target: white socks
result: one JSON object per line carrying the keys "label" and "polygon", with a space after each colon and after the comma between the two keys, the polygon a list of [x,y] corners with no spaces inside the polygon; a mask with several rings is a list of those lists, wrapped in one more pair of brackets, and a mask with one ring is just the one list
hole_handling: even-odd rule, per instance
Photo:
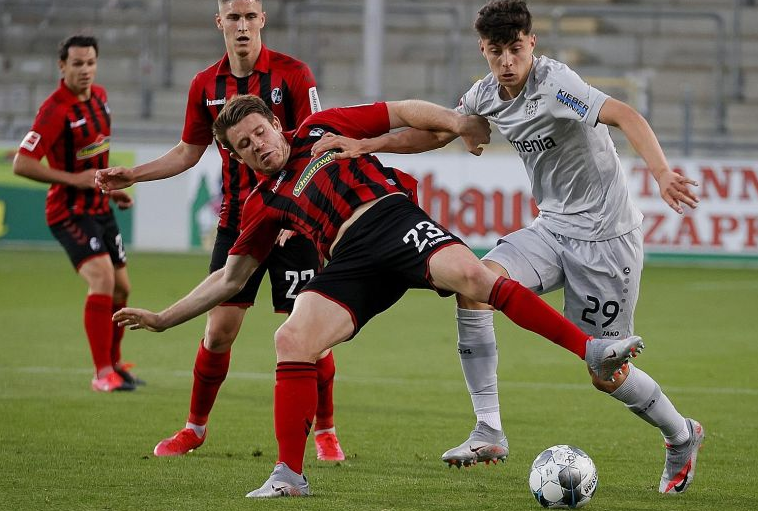
{"label": "white socks", "polygon": [[494,331],[493,312],[489,310],[472,310],[457,308],[458,338],[458,350],[465,379],[472,401],[477,420],[485,423],[494,429],[502,432],[497,381],[497,366],[498,360],[497,345]]}
{"label": "white socks", "polygon": [[666,395],[662,393],[660,386],[647,374],[630,363],[629,368],[629,373],[623,384],[610,395],[623,403],[633,412],[652,425],[659,428],[666,442],[671,445],[681,445],[689,439],[689,432],[685,419],[676,409]]}

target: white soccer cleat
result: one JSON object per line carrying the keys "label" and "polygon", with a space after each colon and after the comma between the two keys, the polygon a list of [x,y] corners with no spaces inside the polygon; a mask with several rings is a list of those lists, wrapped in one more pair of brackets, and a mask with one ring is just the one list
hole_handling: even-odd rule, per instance
{"label": "white soccer cleat", "polygon": [[309,485],[304,475],[297,474],[293,471],[284,463],[277,463],[269,478],[261,487],[248,493],[245,497],[254,498],[268,498],[309,496],[310,492]]}
{"label": "white soccer cleat", "polygon": [[509,448],[507,440],[502,431],[493,429],[484,422],[478,421],[474,429],[467,440],[458,446],[448,450],[442,456],[442,460],[450,466],[468,467],[479,462],[492,463],[504,462],[509,454]]}
{"label": "white soccer cleat", "polygon": [[625,339],[591,339],[586,342],[586,349],[585,360],[592,372],[604,381],[614,381],[614,376],[631,357],[636,357],[644,348],[644,344],[639,336],[632,336]]}
{"label": "white soccer cleat", "polygon": [[686,420],[690,435],[689,440],[683,444],[678,446],[666,445],[666,460],[659,487],[659,493],[675,494],[682,493],[687,489],[694,479],[698,453],[705,436],[704,428],[697,421],[688,418]]}

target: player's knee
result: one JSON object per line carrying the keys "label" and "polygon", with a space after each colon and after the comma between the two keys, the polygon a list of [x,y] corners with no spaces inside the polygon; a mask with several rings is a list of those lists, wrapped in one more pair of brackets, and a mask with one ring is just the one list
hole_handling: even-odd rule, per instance
{"label": "player's knee", "polygon": [[237,325],[229,325],[222,322],[216,322],[209,325],[206,331],[204,342],[205,348],[213,352],[225,352],[229,350],[234,342],[238,331]]}
{"label": "player's knee", "polygon": [[88,276],[87,280],[90,288],[94,293],[101,294],[112,295],[115,285],[115,280],[111,272],[104,271],[97,271],[99,272],[94,272]]}
{"label": "player's knee", "polygon": [[277,356],[279,360],[296,361],[315,361],[321,353],[320,351],[313,353],[309,349],[307,338],[300,329],[286,322],[276,330],[274,337]]}
{"label": "player's knee", "polygon": [[116,284],[114,288],[113,297],[114,303],[126,303],[127,300],[130,293],[130,284]]}
{"label": "player's knee", "polygon": [[204,347],[209,351],[216,353],[224,353],[230,350],[235,339],[235,336],[225,336],[221,337],[217,336],[206,335],[203,341]]}
{"label": "player's knee", "polygon": [[484,302],[489,295],[491,286],[489,283],[492,279],[491,272],[478,261],[472,261],[464,264],[459,267],[459,277],[461,284],[459,294],[468,301],[473,304],[480,302]]}

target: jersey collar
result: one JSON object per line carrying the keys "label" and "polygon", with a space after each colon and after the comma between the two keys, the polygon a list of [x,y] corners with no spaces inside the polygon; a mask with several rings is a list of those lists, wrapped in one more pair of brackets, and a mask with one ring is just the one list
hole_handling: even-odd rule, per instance
{"label": "jersey collar", "polygon": [[[262,43],[260,52],[253,69],[254,72],[258,72],[264,74],[268,73],[270,69],[270,52],[266,46]],[[225,53],[218,65],[216,75],[232,75],[228,53]]]}
{"label": "jersey collar", "polygon": [[[77,95],[70,89],[68,87],[65,83],[62,77],[59,82],[59,87],[58,91],[60,95],[68,104],[72,105],[81,102]],[[90,94],[90,98],[95,93],[91,87]]]}

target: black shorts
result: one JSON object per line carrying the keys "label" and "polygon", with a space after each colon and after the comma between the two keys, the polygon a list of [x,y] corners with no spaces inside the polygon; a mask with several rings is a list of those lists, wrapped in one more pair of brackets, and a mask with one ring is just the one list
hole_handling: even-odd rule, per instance
{"label": "black shorts", "polygon": [[115,268],[126,266],[126,255],[121,235],[113,213],[100,215],[84,215],[72,216],[61,222],[49,226],[53,235],[64,248],[71,262],[77,270],[89,259],[108,253]]}
{"label": "black shorts", "polygon": [[[341,305],[351,314],[355,328],[353,336],[373,317],[387,309],[399,300],[407,290],[412,288],[435,289],[430,280],[428,264],[430,257],[440,248],[453,244],[461,244],[461,240],[429,217],[427,213],[413,203],[405,195],[393,195],[382,200],[373,206],[348,228],[333,250],[332,258],[321,273],[307,283],[303,290],[315,292]],[[437,290],[441,296],[451,296],[451,292]]]}
{"label": "black shorts", "polygon": [[[312,242],[302,235],[296,235],[287,240],[284,247],[276,245],[266,259],[250,277],[242,291],[222,304],[248,307],[254,304],[264,274],[268,271],[271,284],[272,301],[274,312],[291,313],[296,295],[302,288],[322,267],[321,258]],[[236,230],[224,228],[218,228],[209,270],[213,272],[224,266],[228,256],[228,252],[234,244],[239,234]]]}

